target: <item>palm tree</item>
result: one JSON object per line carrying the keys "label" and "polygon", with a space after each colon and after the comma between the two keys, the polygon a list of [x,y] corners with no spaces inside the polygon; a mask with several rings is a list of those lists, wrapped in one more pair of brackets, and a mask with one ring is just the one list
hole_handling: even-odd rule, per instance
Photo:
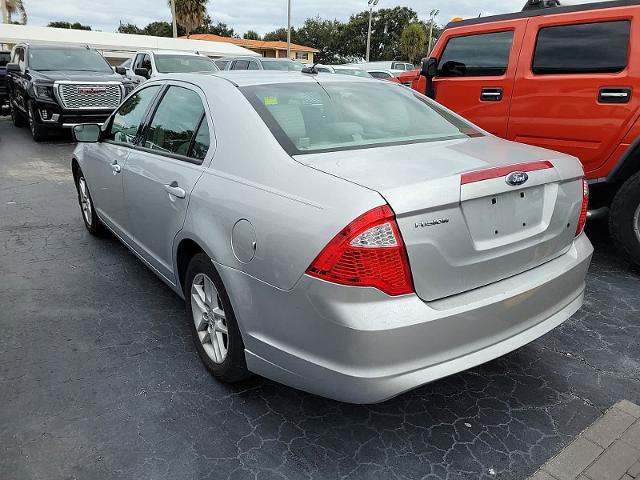
{"label": "palm tree", "polygon": [[27,16],[24,5],[22,0],[5,0],[6,11],[7,17],[7,23],[12,23],[12,15],[19,14],[21,18],[21,23],[26,25],[27,21]]}
{"label": "palm tree", "polygon": [[[209,0],[175,0],[176,22],[185,28],[187,34],[190,34],[193,30],[202,25],[207,13],[206,5]],[[169,7],[171,3],[169,0]]]}

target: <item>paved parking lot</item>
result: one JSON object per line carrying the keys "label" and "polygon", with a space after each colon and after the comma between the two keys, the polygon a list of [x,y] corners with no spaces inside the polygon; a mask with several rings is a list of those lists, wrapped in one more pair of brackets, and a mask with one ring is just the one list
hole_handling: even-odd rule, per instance
{"label": "paved parking lot", "polygon": [[589,275],[586,306],[565,325],[531,345],[494,362],[419,389],[379,406],[352,406],[325,400],[258,378],[237,386],[218,385],[204,369],[193,347],[182,302],[117,241],[92,239],[83,228],[69,169],[71,144],[64,140],[35,145],[26,129],[16,130],[5,117],[0,117],[0,438],[0,478],[4,480],[47,479],[265,479],[276,478],[455,479],[482,478],[523,479],[534,472],[604,412],[623,398],[640,403],[640,271],[630,268],[614,254],[600,224],[588,229],[598,249]]}

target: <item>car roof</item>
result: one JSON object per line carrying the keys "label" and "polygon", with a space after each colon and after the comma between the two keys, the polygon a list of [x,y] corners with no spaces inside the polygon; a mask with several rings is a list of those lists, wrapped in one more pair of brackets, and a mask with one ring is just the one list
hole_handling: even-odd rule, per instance
{"label": "car roof", "polygon": [[535,17],[548,15],[552,15],[609,8],[640,5],[640,0],[613,0],[609,1],[603,1],[577,5],[571,5],[548,8],[533,9],[509,14],[503,14],[458,21],[453,21],[446,25],[444,29],[449,29],[458,27],[488,23],[507,20]]}
{"label": "car roof", "polygon": [[18,44],[15,46],[26,46],[30,49],[37,49],[60,50],[67,50],[71,49],[80,50],[90,50],[94,51],[96,50],[88,46],[76,45],[65,45],[57,44],[35,43],[30,43],[26,42],[24,43]]}
{"label": "car roof", "polygon": [[302,83],[338,83],[371,82],[378,84],[378,81],[373,79],[351,76],[307,74],[295,71],[262,71],[240,70],[238,71],[221,71],[201,73],[190,73],[168,74],[158,81],[175,79],[182,80],[199,85],[207,82],[207,77],[215,77],[224,79],[239,87],[275,84]]}

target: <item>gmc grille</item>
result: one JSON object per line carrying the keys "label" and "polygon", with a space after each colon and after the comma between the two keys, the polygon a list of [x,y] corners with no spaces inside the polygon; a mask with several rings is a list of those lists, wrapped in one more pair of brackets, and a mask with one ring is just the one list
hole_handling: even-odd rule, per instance
{"label": "gmc grille", "polygon": [[88,109],[86,110],[96,109],[113,110],[119,106],[122,98],[122,87],[120,83],[89,84],[69,83],[56,83],[58,96],[63,108],[73,110]]}

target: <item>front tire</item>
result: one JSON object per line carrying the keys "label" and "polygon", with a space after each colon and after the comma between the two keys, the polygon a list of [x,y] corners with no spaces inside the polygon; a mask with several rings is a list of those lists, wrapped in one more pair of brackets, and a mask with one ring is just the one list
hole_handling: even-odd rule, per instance
{"label": "front tire", "polygon": [[92,235],[99,237],[104,237],[107,233],[107,229],[97,216],[87,183],[82,171],[78,171],[76,182],[76,186],[78,194],[78,200],[81,210],[83,221],[88,232]]}
{"label": "front tire", "polygon": [[31,101],[29,101],[27,111],[28,109],[28,122],[31,133],[34,141],[39,142],[43,141],[48,139],[48,129],[45,127],[37,123],[36,119],[37,113]]}
{"label": "front tire", "polygon": [[198,253],[191,260],[187,269],[185,281],[185,297],[187,314],[196,348],[201,359],[209,371],[219,380],[226,383],[234,383],[244,380],[250,376],[245,359],[244,345],[230,301],[221,279],[208,256],[203,253]]}
{"label": "front tire", "polygon": [[609,221],[610,234],[617,248],[633,262],[637,265],[640,265],[640,171],[626,181],[618,191],[612,203]]}
{"label": "front tire", "polygon": [[12,122],[14,126],[20,128],[25,127],[28,123],[24,117],[18,110],[15,106],[10,104],[10,113]]}

